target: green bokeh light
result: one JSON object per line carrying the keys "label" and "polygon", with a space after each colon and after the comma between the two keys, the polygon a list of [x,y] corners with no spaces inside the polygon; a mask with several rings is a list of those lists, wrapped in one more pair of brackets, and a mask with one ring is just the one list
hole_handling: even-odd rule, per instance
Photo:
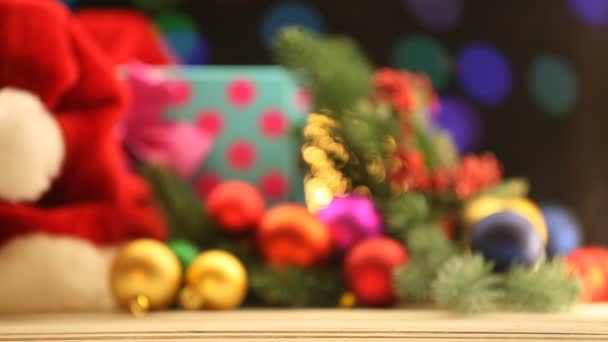
{"label": "green bokeh light", "polygon": [[570,65],[559,57],[553,55],[545,54],[536,58],[532,65],[529,82],[530,82],[530,90],[534,100],[541,110],[554,117],[562,117],[569,113],[573,109],[578,93],[578,83],[575,72]]}
{"label": "green bokeh light", "polygon": [[446,86],[449,79],[450,65],[446,50],[435,40],[429,37],[421,35],[413,35],[400,39],[397,43],[394,50],[393,61],[395,67],[428,74],[432,81],[435,89],[441,90]]}

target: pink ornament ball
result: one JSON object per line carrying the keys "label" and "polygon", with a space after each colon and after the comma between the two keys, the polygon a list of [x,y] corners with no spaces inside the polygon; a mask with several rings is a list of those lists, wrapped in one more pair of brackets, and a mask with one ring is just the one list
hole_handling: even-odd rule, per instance
{"label": "pink ornament ball", "polygon": [[382,235],[383,231],[383,225],[381,217],[370,198],[359,195],[350,194],[343,196],[334,198],[332,202],[326,207],[317,213],[318,218],[328,227],[334,247],[341,252],[345,252],[361,241]]}

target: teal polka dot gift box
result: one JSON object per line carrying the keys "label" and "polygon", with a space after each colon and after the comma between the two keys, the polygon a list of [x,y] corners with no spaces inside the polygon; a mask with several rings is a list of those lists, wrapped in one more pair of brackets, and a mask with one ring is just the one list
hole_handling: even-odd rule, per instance
{"label": "teal polka dot gift box", "polygon": [[310,103],[310,98],[307,92],[299,87],[285,69],[273,66],[180,66],[171,72],[172,77],[181,80],[186,87],[183,100],[171,105],[164,113],[165,120],[184,120],[214,136],[215,140],[211,153],[195,174],[191,181],[198,193],[204,197],[215,186],[225,180],[239,179],[256,186],[270,203],[289,201],[303,201],[303,182],[299,164],[299,130],[305,119]]}

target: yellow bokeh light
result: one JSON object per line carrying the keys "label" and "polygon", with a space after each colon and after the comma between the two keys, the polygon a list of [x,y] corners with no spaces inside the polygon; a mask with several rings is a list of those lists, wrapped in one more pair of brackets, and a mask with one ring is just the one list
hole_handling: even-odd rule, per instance
{"label": "yellow bokeh light", "polygon": [[307,177],[305,181],[305,195],[308,207],[311,212],[315,212],[321,208],[325,207],[330,203],[333,198],[333,194],[329,187],[319,178],[313,178]]}
{"label": "yellow bokeh light", "polygon": [[332,136],[332,130],[337,126],[337,122],[326,115],[313,113],[309,115],[308,120],[303,132],[306,142],[301,150],[304,161],[308,164],[310,173],[305,179],[305,196],[308,207],[310,211],[314,212],[321,208],[326,206],[333,200],[334,196],[344,194],[350,188],[350,183],[339,170],[335,165],[335,161],[341,164],[349,160],[349,154],[345,147]]}

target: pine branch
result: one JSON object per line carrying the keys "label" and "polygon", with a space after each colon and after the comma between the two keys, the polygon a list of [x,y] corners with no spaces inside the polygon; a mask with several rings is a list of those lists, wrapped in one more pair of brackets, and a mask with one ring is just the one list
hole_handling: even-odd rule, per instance
{"label": "pine branch", "polygon": [[357,102],[371,93],[371,85],[372,69],[355,43],[347,37],[321,38],[317,35],[302,28],[290,27],[279,31],[274,48],[275,56],[279,63],[299,73],[303,73],[302,78],[311,91],[315,100],[315,111],[329,109],[337,115],[341,115],[355,106]]}
{"label": "pine branch", "polygon": [[439,226],[428,224],[419,224],[413,228],[407,233],[406,242],[408,249],[412,255],[419,256],[432,257],[441,254],[441,256],[454,254],[455,251],[452,243],[446,239],[445,235]]}
{"label": "pine branch", "polygon": [[187,240],[200,246],[205,241],[209,241],[215,230],[205,216],[202,203],[194,193],[189,185],[182,180],[172,171],[151,165],[145,164],[139,168],[139,173],[147,179],[151,186],[156,199],[168,223],[170,230],[170,237],[174,239],[182,239]]}
{"label": "pine branch", "polygon": [[258,297],[264,305],[292,307],[337,307],[340,296],[344,291],[340,273],[333,269],[304,269],[293,266],[285,269],[278,269],[265,265],[258,265],[253,267],[250,273],[250,287],[254,295]]}
{"label": "pine branch", "polygon": [[502,281],[501,276],[492,273],[493,264],[484,260],[481,255],[473,255],[468,254],[453,257],[446,262],[441,268],[436,279],[432,285],[432,297],[437,304],[456,311],[473,313],[493,310],[498,307],[504,294],[500,287]]}
{"label": "pine branch", "polygon": [[425,301],[430,299],[431,295],[431,285],[442,265],[451,257],[456,253],[456,249],[451,242],[447,240],[440,228],[433,225],[420,225],[412,229],[407,235],[407,244],[410,258],[406,264],[398,268],[393,277],[395,292],[402,301]]}
{"label": "pine branch", "polygon": [[170,170],[150,165],[142,165],[139,172],[149,181],[156,199],[168,223],[170,230],[170,238],[186,240],[196,245],[200,250],[221,249],[233,254],[246,265],[252,264],[257,257],[252,239],[237,239],[224,233],[216,223],[206,216],[203,203],[192,190],[191,186]]}
{"label": "pine branch", "polygon": [[576,279],[569,276],[565,267],[561,260],[554,260],[554,261],[542,263],[537,269],[532,269],[522,266],[515,266],[510,269],[506,276],[505,283],[505,307],[512,310],[521,311],[549,312],[565,310],[570,307],[578,299],[580,288]]}
{"label": "pine branch", "polygon": [[350,152],[351,157],[343,169],[345,175],[352,180],[353,187],[361,185],[369,188],[374,196],[387,197],[390,191],[389,184],[386,180],[386,169],[389,164],[389,157],[385,144],[389,137],[399,139],[390,127],[397,126],[392,115],[386,116],[381,113],[381,108],[373,108],[365,106],[359,106],[358,108],[341,116],[339,120],[339,124],[332,133],[340,139]]}
{"label": "pine branch", "polygon": [[431,208],[427,199],[422,193],[416,192],[408,192],[390,199],[384,203],[379,203],[379,207],[382,209],[386,227],[389,234],[394,237],[402,241],[406,241],[409,230],[418,224],[424,223],[430,221],[431,212]]}
{"label": "pine branch", "polygon": [[424,259],[416,258],[411,258],[406,264],[397,268],[393,276],[393,284],[395,293],[401,302],[421,302],[428,301],[431,297],[431,285],[436,276],[437,271],[430,267]]}
{"label": "pine branch", "polygon": [[423,131],[415,129],[414,133],[417,150],[418,149],[423,153],[425,165],[428,170],[433,170],[435,167],[434,163],[435,159],[434,152],[432,148],[430,136],[429,136],[428,132]]}
{"label": "pine branch", "polygon": [[457,165],[460,157],[452,139],[448,133],[442,131],[438,131],[430,138],[430,148],[432,151],[432,164],[435,169],[451,169]]}
{"label": "pine branch", "polygon": [[385,178],[388,161],[387,150],[385,144],[389,136],[397,140],[399,134],[395,124],[395,116],[391,109],[380,105],[372,104],[366,101],[373,92],[372,75],[372,68],[361,51],[353,41],[344,37],[336,37],[324,38],[303,29],[291,27],[283,30],[279,33],[275,47],[276,58],[280,63],[294,72],[313,94],[316,112],[331,117],[335,122],[330,133],[331,138],[346,147],[348,154],[347,161],[335,160],[336,167],[350,182],[352,187],[363,186],[368,188],[374,196],[386,197],[390,192],[389,185]]}

